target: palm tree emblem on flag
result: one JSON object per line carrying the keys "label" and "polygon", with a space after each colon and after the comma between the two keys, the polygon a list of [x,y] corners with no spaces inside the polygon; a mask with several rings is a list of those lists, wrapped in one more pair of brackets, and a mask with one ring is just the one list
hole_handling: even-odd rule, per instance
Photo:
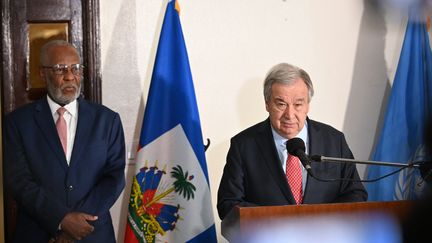
{"label": "palm tree emblem on flag", "polygon": [[[168,0],[160,35],[144,113],[136,160],[136,169],[140,168],[133,177],[127,222],[125,232],[125,243],[154,242],[200,242],[213,243],[217,242],[205,154],[198,109],[186,47],[180,21],[177,1]],[[158,168],[157,164],[159,160],[168,162],[167,170]],[[156,162],[153,167],[147,167],[146,161]]]}
{"label": "palm tree emblem on flag", "polygon": [[134,233],[141,242],[155,242],[157,234],[164,236],[167,231],[172,231],[175,227],[180,215],[178,211],[182,207],[178,204],[174,205],[167,204],[167,198],[174,192],[183,197],[188,201],[192,198],[193,200],[196,188],[190,181],[195,177],[192,175],[188,176],[188,171],[184,172],[182,167],[178,165],[172,168],[171,177],[175,180],[168,189],[163,189],[159,192],[163,176],[166,175],[165,169],[159,170],[156,164],[151,167],[143,166],[139,172],[133,179],[132,187],[129,205],[129,211],[128,220],[132,227]]}

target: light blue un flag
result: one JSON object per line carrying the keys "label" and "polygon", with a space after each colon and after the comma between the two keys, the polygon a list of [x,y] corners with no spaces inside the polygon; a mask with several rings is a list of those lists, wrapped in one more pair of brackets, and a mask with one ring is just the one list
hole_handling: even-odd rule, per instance
{"label": "light blue un flag", "polygon": [[[405,163],[425,161],[425,129],[426,123],[432,113],[432,57],[426,23],[410,20],[408,23],[397,69],[390,96],[382,130],[375,150],[372,159],[378,161],[401,162]],[[421,177],[418,169],[414,168],[405,170],[377,182],[366,184],[370,201],[384,201],[414,199],[420,196],[426,183],[421,183]],[[368,179],[373,179],[395,171],[394,167],[374,166],[368,166]]]}
{"label": "light blue un flag", "polygon": [[216,235],[202,133],[193,83],[184,39],[179,17],[179,7],[176,1],[170,1],[167,6],[159,42],[144,116],[136,162],[136,173],[134,177],[131,192],[125,236],[125,243],[150,242],[202,242],[211,243],[216,242]]}

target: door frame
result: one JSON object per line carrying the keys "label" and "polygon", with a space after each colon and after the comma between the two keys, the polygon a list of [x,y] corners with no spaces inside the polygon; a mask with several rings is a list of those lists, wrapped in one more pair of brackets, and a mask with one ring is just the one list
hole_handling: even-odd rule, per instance
{"label": "door frame", "polygon": [[[82,4],[82,21],[83,41],[82,45],[83,51],[83,58],[86,62],[85,77],[87,79],[84,83],[84,87],[86,99],[96,103],[101,103],[102,101],[101,59],[100,42],[99,0],[81,0]],[[2,52],[0,57],[1,65],[1,74],[0,78],[3,108],[2,114],[11,112],[16,108],[13,95],[14,93],[14,63],[12,55],[11,22],[10,2],[15,0],[1,0],[1,19],[2,17],[1,31],[3,38],[0,44]]]}
{"label": "door frame", "polygon": [[[100,13],[99,0],[80,0],[82,7],[82,40],[83,60],[85,60],[86,65],[84,77],[86,78],[86,82],[83,83],[85,92],[86,99],[99,104],[102,102],[102,88],[100,44]],[[10,8],[11,2],[16,0],[1,0],[1,16],[2,22],[0,26],[0,32],[3,37],[0,43],[0,49],[2,52],[0,56],[0,120],[0,181],[3,181],[2,170],[3,166],[2,143],[2,122],[6,114],[16,109],[14,91],[15,93],[14,76],[14,63],[12,49],[11,19],[13,15]],[[4,190],[3,183],[1,183],[0,190],[0,243],[7,242],[8,227],[10,228],[5,220],[6,214],[10,217],[15,217],[15,212],[10,212],[4,207],[6,199],[3,194]],[[13,219],[12,225],[14,228],[15,219]],[[9,210],[14,211],[13,208]]]}

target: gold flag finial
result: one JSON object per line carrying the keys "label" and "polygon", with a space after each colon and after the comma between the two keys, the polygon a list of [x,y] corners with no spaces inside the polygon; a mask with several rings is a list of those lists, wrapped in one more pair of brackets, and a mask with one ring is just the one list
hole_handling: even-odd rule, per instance
{"label": "gold flag finial", "polygon": [[178,1],[176,0],[175,1],[175,8],[177,11],[180,16],[180,6]]}
{"label": "gold flag finial", "polygon": [[428,16],[426,22],[427,31],[429,32],[430,28],[431,22],[430,16]]}

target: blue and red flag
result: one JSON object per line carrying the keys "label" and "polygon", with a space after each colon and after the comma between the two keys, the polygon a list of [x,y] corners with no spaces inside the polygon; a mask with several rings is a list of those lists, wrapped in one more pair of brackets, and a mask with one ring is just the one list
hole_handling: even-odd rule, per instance
{"label": "blue and red flag", "polygon": [[177,2],[173,0],[168,3],[160,36],[151,82],[145,111],[136,161],[137,169],[132,185],[124,243],[153,242],[204,242],[209,243],[216,242],[216,235],[205,154],[197,103],[184,39],[179,17],[179,10]]}

